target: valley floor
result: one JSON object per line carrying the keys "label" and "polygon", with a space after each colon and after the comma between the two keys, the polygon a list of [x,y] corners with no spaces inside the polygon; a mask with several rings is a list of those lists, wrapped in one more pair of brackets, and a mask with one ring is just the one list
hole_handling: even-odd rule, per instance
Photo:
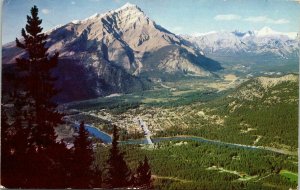
{"label": "valley floor", "polygon": [[[128,154],[127,159],[134,166],[144,155],[148,155],[153,171],[154,184],[158,189],[281,189],[296,188],[298,182],[294,180],[297,174],[298,122],[298,75],[277,76],[272,78],[256,78],[247,80],[231,75],[224,75],[224,80],[216,81],[210,81],[206,79],[181,81],[176,82],[160,83],[152,90],[140,93],[122,94],[80,102],[76,102],[66,105],[69,113],[68,119],[75,121],[83,120],[103,131],[111,134],[111,125],[114,124],[120,127],[120,141],[133,141],[144,137],[144,133],[136,122],[136,118],[142,118],[148,126],[154,142],[154,148],[137,145],[121,144]],[[212,143],[189,141],[194,135]],[[98,150],[101,155],[106,155],[107,148],[101,146]],[[155,141],[160,138],[169,138],[173,141]],[[99,156],[98,162],[102,163],[104,158]],[[176,139],[177,136],[186,139]]]}

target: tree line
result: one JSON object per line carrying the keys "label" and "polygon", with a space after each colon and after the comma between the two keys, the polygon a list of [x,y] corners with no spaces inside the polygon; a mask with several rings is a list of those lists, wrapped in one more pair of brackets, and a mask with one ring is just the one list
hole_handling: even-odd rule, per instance
{"label": "tree line", "polygon": [[1,182],[4,187],[9,188],[93,188],[106,187],[110,188],[119,187],[128,187],[151,188],[151,171],[147,156],[137,167],[136,171],[131,171],[128,167],[124,157],[125,152],[120,151],[118,147],[118,130],[116,125],[113,129],[113,142],[110,151],[110,155],[107,161],[107,168],[101,168],[93,161],[95,160],[92,142],[87,131],[84,126],[84,122],[81,122],[77,136],[74,137],[74,147],[68,148],[63,140],[58,141],[54,128],[64,124],[63,120],[64,114],[57,110],[57,104],[52,100],[62,89],[55,88],[55,81],[59,79],[52,75],[53,69],[57,67],[59,54],[57,52],[49,54],[47,46],[47,35],[42,32],[43,28],[41,26],[42,21],[38,16],[38,8],[35,6],[31,8],[31,15],[27,17],[27,23],[21,32],[23,39],[16,39],[16,46],[24,50],[25,54],[16,59],[16,63],[10,69],[8,72],[3,72],[3,76],[8,86],[2,94],[1,117]]}

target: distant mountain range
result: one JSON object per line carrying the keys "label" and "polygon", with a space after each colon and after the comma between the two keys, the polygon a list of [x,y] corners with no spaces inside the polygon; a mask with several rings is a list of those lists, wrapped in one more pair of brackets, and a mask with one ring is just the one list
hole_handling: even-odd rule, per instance
{"label": "distant mountain range", "polygon": [[[213,76],[212,72],[220,70],[221,67],[219,63],[200,54],[199,49],[192,43],[170,32],[157,24],[144,14],[142,10],[135,5],[127,3],[121,8],[102,14],[96,14],[84,20],[78,21],[73,21],[65,25],[57,27],[47,32],[49,34],[48,43],[50,53],[57,51],[60,53],[60,59],[61,63],[55,72],[60,78],[57,85],[64,90],[60,97],[60,101],[66,101],[87,99],[105,95],[112,93],[129,92],[146,89],[149,87],[149,78],[167,78],[171,76],[195,75],[205,77]],[[2,51],[3,55],[2,60],[4,64],[13,63],[18,56],[24,56],[24,52],[15,47],[15,42],[5,44]]]}
{"label": "distant mountain range", "polygon": [[276,59],[282,61],[280,60],[293,59],[298,58],[299,52],[299,47],[297,37],[297,33],[293,32],[288,33],[284,33],[275,31],[268,27],[265,27],[260,30],[256,31],[238,32],[240,31],[226,32],[227,31],[215,32],[215,31],[197,35],[182,35],[183,38],[190,41],[200,49],[201,49],[204,55],[215,58],[219,61],[226,61],[226,59],[232,60],[232,58],[238,59],[239,62],[242,59],[248,59],[255,62],[259,62],[263,59],[264,60],[272,60]]}

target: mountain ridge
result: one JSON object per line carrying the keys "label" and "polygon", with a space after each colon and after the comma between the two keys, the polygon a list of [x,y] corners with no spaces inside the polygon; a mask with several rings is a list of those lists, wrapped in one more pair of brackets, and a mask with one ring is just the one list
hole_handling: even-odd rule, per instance
{"label": "mountain ridge", "polygon": [[275,58],[284,59],[294,58],[298,56],[299,52],[298,39],[297,39],[299,34],[295,32],[291,32],[287,33],[275,31],[268,27],[263,27],[262,29],[253,31],[241,32],[237,30],[231,32],[227,31],[214,31],[197,35],[182,35],[183,38],[185,38],[193,43],[202,50],[204,54],[210,57],[221,56],[245,57],[250,56],[263,56],[267,55]]}
{"label": "mountain ridge", "polygon": [[[47,43],[49,53],[59,52],[63,65],[55,71],[59,76],[63,73],[67,76],[57,85],[63,88],[65,87],[76,86],[77,77],[73,70],[72,65],[81,71],[80,82],[90,93],[84,96],[77,96],[74,100],[71,94],[65,95],[64,101],[85,99],[108,95],[110,93],[125,93],[137,90],[142,90],[149,87],[149,82],[147,78],[151,78],[151,74],[155,73],[157,78],[169,78],[165,76],[185,75],[190,74],[202,77],[211,77],[215,75],[212,72],[222,69],[219,63],[215,61],[205,57],[199,53],[197,48],[190,42],[170,32],[150,19],[138,6],[131,4],[125,4],[121,8],[101,14],[96,14],[81,21],[74,21],[58,27],[47,32],[48,36]],[[9,43],[3,46],[3,63],[13,63],[16,57],[25,56],[23,52],[13,46],[13,43]],[[72,87],[68,91],[73,92],[77,90]],[[126,81],[131,81],[129,86]],[[88,86],[89,82],[93,85]]]}

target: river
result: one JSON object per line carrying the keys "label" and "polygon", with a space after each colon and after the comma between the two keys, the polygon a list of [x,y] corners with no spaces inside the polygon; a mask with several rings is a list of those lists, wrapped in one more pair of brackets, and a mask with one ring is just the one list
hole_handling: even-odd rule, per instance
{"label": "river", "polygon": [[[88,124],[84,124],[85,128],[90,134],[90,135],[95,137],[101,140],[105,143],[107,144],[112,143],[112,137],[106,133],[93,126]],[[77,128],[79,127],[79,123],[75,123],[75,127]]]}
{"label": "river", "polygon": [[[273,148],[271,147],[253,146],[238,144],[223,142],[215,140],[211,140],[200,137],[186,136],[177,136],[175,137],[163,137],[151,138],[152,142],[155,143],[166,141],[194,141],[198,142],[214,144],[224,146],[240,148],[258,150],[262,150],[274,152],[282,154],[293,155],[297,155],[297,152],[292,152],[284,150]],[[112,142],[112,137],[104,132],[93,126],[85,123],[85,127],[90,134],[101,140],[105,143],[108,144]],[[130,140],[124,141],[120,141],[120,144],[148,144],[149,140],[148,142],[146,138],[142,139]],[[76,127],[80,125],[77,123],[75,123]]]}

